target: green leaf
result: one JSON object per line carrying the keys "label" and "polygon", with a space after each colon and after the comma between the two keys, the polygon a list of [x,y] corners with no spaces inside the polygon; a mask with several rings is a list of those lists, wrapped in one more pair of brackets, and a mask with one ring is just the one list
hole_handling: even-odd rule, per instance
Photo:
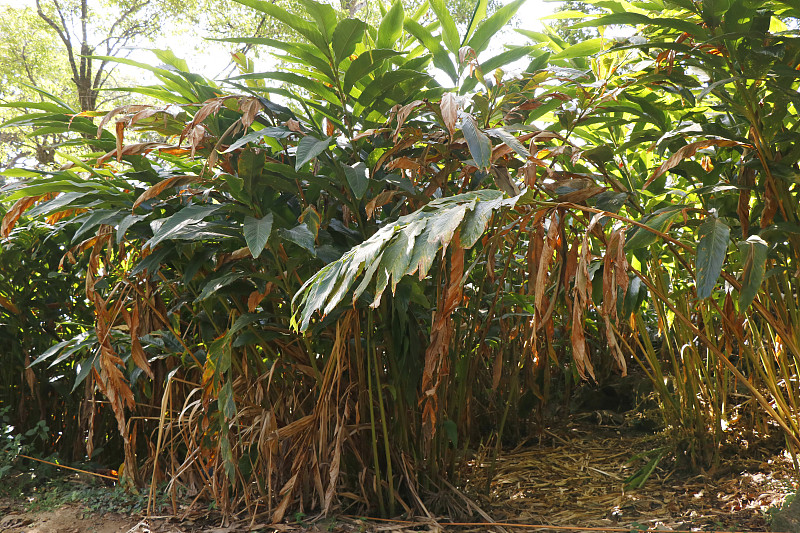
{"label": "green leaf", "polygon": [[513,135],[504,129],[502,128],[494,128],[485,131],[491,136],[499,139],[512,149],[525,160],[530,157],[530,153],[524,145]]}
{"label": "green leaf", "polygon": [[244,219],[244,232],[245,240],[252,256],[254,259],[258,258],[265,247],[267,243],[272,229],[273,221],[273,213],[270,213],[260,219],[248,216]]}
{"label": "green leaf", "polygon": [[[649,246],[658,241],[660,237],[654,233],[637,226],[631,230],[626,240],[624,247],[625,251],[630,251]],[[682,205],[667,209],[647,219],[645,225],[659,232],[664,233],[675,218],[679,216]]]}
{"label": "green leaf", "polygon": [[699,240],[696,257],[696,274],[697,294],[698,298],[703,299],[709,297],[712,293],[726,256],[727,248],[730,238],[730,228],[716,217],[708,217],[699,228]]}
{"label": "green leaf", "polygon": [[188,226],[199,222],[208,216],[220,209],[221,205],[213,205],[201,204],[187,206],[164,221],[154,233],[153,237],[145,243],[144,248],[153,248],[162,241],[170,238]]}
{"label": "green leaf", "polygon": [[315,21],[319,30],[327,44],[330,43],[333,35],[337,26],[337,17],[336,12],[331,5],[317,2],[313,0],[298,0]]}
{"label": "green leaf", "polygon": [[401,0],[395,0],[392,6],[382,19],[378,29],[377,37],[376,48],[381,49],[393,48],[402,35],[403,27],[403,22],[405,18],[405,14]]}
{"label": "green leaf", "polygon": [[275,80],[298,86],[310,92],[313,98],[325,101],[337,106],[341,105],[339,98],[321,82],[308,76],[304,76],[293,72],[287,72],[274,71],[270,72],[255,73],[242,75],[229,78],[230,81],[253,79],[260,79]]}
{"label": "green leaf", "polygon": [[458,431],[457,426],[455,422],[449,419],[442,421],[442,426],[449,440],[453,447],[458,447]]}
{"label": "green leaf", "polygon": [[412,98],[419,95],[419,89],[429,83],[432,78],[426,73],[408,69],[397,69],[386,73],[370,82],[359,96],[357,104],[354,108],[354,114],[358,115],[368,109],[372,111],[383,112],[388,110],[392,105],[407,102]]}
{"label": "green leaf", "polygon": [[754,235],[744,241],[740,241],[738,244],[742,254],[742,287],[738,298],[739,312],[743,313],[753,301],[761,285],[764,278],[768,247],[767,243],[758,236]]}
{"label": "green leaf", "polygon": [[271,2],[260,0],[234,0],[239,3],[253,8],[269,15],[285,24],[296,31],[317,47],[324,55],[328,56],[328,43],[316,26],[300,17],[290,13]]}
{"label": "green leaf", "polygon": [[251,142],[256,142],[265,137],[269,137],[277,139],[285,138],[296,133],[284,127],[267,127],[250,133],[241,137],[222,153],[229,153],[234,151]]}
{"label": "green leaf", "polygon": [[306,224],[302,223],[291,229],[280,228],[278,231],[278,235],[283,239],[291,242],[310,252],[312,255],[316,255],[315,238],[313,233]]}
{"label": "green leaf", "polygon": [[196,303],[205,300],[213,295],[222,288],[246,276],[243,272],[229,272],[216,278],[214,278],[205,283],[199,296],[194,300]]}
{"label": "green leaf", "polygon": [[591,56],[601,51],[603,48],[604,38],[596,38],[580,42],[565,49],[551,56],[551,60],[568,59]]}
{"label": "green leaf", "polygon": [[463,47],[471,36],[479,24],[486,18],[487,10],[488,0],[476,0],[474,9],[470,19],[465,33],[460,46]]}
{"label": "green leaf", "polygon": [[457,28],[448,8],[444,0],[430,0],[430,5],[442,27],[442,36],[446,47],[452,54],[457,55],[460,47],[460,41]]}
{"label": "green leaf", "polygon": [[354,197],[359,200],[362,199],[367,190],[369,183],[368,170],[363,163],[358,163],[352,166],[344,165],[344,169],[347,180]]}
{"label": "green leaf", "polygon": [[467,44],[478,54],[484,50],[495,36],[508,22],[511,19],[526,0],[515,0],[500,8],[490,17],[478,26],[474,34],[469,40]]}
{"label": "green leaf", "polygon": [[296,157],[295,170],[299,170],[303,165],[319,155],[329,146],[332,139],[332,137],[327,137],[323,140],[318,139],[310,135],[307,135],[300,140],[297,146]]}
{"label": "green leaf", "polygon": [[471,154],[476,165],[479,169],[486,169],[490,166],[490,161],[492,146],[489,138],[477,125],[474,118],[470,115],[466,115],[463,119],[461,124],[461,128]]}
{"label": "green leaf", "polygon": [[218,408],[228,420],[232,420],[236,416],[237,409],[234,398],[231,382],[228,380],[219,391],[218,404]]}
{"label": "green leaf", "polygon": [[[473,245],[478,238],[475,234],[484,231],[493,211],[514,206],[518,197],[502,200],[502,192],[494,190],[480,190],[435,200],[413,213],[401,217],[393,224],[385,225],[368,239],[350,250],[337,260],[327,265],[305,283],[293,298],[293,304],[296,308],[291,325],[301,331],[306,330],[314,313],[319,312],[324,316],[333,311],[351,289],[358,276],[364,276],[354,293],[355,298],[364,291],[373,278],[376,279],[373,306],[378,305],[391,276],[393,292],[402,277],[413,274],[423,277],[427,275],[434,261],[438,251],[449,245],[457,229],[470,225],[468,239]],[[471,213],[485,205],[486,209],[475,218],[468,219]]]}
{"label": "green leaf", "polygon": [[405,24],[405,29],[419,41],[426,49],[430,51],[433,57],[433,65],[448,74],[455,84],[458,79],[458,74],[450,56],[442,45],[440,39],[433,36],[427,28],[407,17]]}
{"label": "green leaf", "polygon": [[354,53],[356,46],[362,39],[366,29],[366,25],[362,20],[347,18],[340,22],[333,33],[332,44],[335,59],[337,65]]}
{"label": "green leaf", "polygon": [[349,93],[353,86],[360,82],[367,84],[372,79],[362,80],[365,76],[380,67],[389,58],[403,54],[391,49],[376,49],[374,50],[368,50],[359,55],[348,67],[343,80],[343,88],[345,92]]}

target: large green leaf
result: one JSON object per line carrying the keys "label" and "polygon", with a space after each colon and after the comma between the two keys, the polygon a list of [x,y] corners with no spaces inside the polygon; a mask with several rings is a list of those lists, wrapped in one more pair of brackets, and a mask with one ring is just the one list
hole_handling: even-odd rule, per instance
{"label": "large green leaf", "polygon": [[301,17],[290,13],[271,2],[260,0],[234,0],[239,3],[246,5],[269,15],[285,24],[299,33],[326,55],[328,50],[328,43],[317,27],[317,26],[305,20]]}
{"label": "large green leaf", "polygon": [[270,213],[260,219],[249,216],[245,218],[243,227],[245,240],[253,258],[258,258],[265,247],[267,243],[272,229],[273,221],[273,213]]}
{"label": "large green leaf", "polygon": [[450,56],[447,51],[442,45],[441,41],[438,37],[434,37],[428,28],[425,27],[408,17],[405,22],[405,29],[418,40],[424,47],[430,51],[433,57],[433,64],[450,76],[454,84],[458,78],[458,74]]}
{"label": "large green leaf", "polygon": [[372,81],[372,77],[366,80],[362,79],[368,74],[379,68],[389,58],[400,55],[403,53],[390,49],[375,49],[363,52],[350,64],[345,73],[343,84],[344,91],[349,93],[353,86],[360,82],[366,84]]}
{"label": "large green leaf", "polygon": [[430,0],[430,6],[436,15],[442,29],[442,36],[445,46],[452,54],[457,55],[459,51],[460,45],[459,35],[454,21],[444,0]]}
{"label": "large green leaf", "polygon": [[296,0],[302,5],[315,21],[318,29],[327,43],[331,43],[337,24],[337,17],[336,12],[331,5],[324,3],[317,2],[314,0]]}
{"label": "large green leaf", "polygon": [[403,22],[405,18],[405,14],[401,0],[396,0],[383,18],[379,26],[377,35],[376,48],[381,49],[393,48],[402,35],[403,26]]}
{"label": "large green leaf", "polygon": [[327,137],[322,140],[316,138],[310,135],[307,135],[301,139],[297,146],[295,170],[299,170],[302,166],[323,152],[330,144],[332,140],[332,137]]}
{"label": "large green leaf", "polygon": [[471,37],[478,26],[486,17],[487,13],[488,0],[476,0],[474,9],[473,10],[460,46],[463,47]]}
{"label": "large green leaf", "polygon": [[362,20],[347,18],[340,22],[333,33],[332,40],[332,47],[337,65],[354,53],[356,46],[362,39],[366,29],[366,25]]}
{"label": "large green leaf", "polygon": [[467,44],[478,54],[487,48],[492,39],[496,36],[497,32],[503,28],[516,13],[526,0],[515,0],[500,8],[490,17],[477,27],[474,34],[469,40]]}
{"label": "large green leaf", "polygon": [[767,243],[758,236],[754,235],[745,240],[738,243],[742,256],[742,287],[738,298],[739,312],[743,313],[753,301],[761,285],[764,278],[768,247]]}
{"label": "large green leaf", "polygon": [[352,166],[348,165],[344,165],[344,169],[347,180],[353,194],[356,199],[362,199],[367,190],[369,183],[368,170],[363,163],[358,163]]}
{"label": "large green leaf", "polygon": [[[648,246],[658,241],[660,237],[654,233],[638,226],[631,230],[626,238],[624,247],[627,252]],[[666,209],[646,219],[644,223],[647,227],[651,228],[659,232],[664,233],[675,219],[680,216],[680,209],[684,206],[674,206],[674,207]]]}
{"label": "large green leaf", "polygon": [[568,59],[591,56],[601,51],[603,47],[604,39],[600,38],[596,38],[580,42],[565,49],[551,56],[551,60],[564,59]]}
{"label": "large green leaf", "polygon": [[144,248],[153,248],[163,240],[169,239],[178,234],[189,225],[195,224],[219,210],[221,206],[217,205],[200,204],[187,206],[165,220],[163,222],[154,233],[153,237],[145,243]]}
{"label": "large green leaf", "polygon": [[289,72],[273,71],[258,73],[246,74],[230,78],[230,80],[264,79],[269,80],[275,80],[295,85],[309,91],[313,97],[321,99],[334,105],[341,105],[340,101],[336,94],[328,88],[320,81],[311,77],[298,74],[294,72]]}
{"label": "large green leaf", "polygon": [[725,259],[730,238],[730,228],[716,217],[708,217],[699,228],[699,241],[696,256],[696,273],[697,295],[700,299],[706,298],[711,295],[722,268]]}
{"label": "large green leaf", "polygon": [[474,118],[470,115],[465,115],[460,126],[476,166],[481,169],[489,168],[492,148],[490,139],[477,125]]}
{"label": "large green leaf", "polygon": [[306,224],[302,223],[291,229],[281,228],[278,231],[278,235],[283,239],[293,243],[308,251],[313,255],[316,255],[315,240],[314,234]]}

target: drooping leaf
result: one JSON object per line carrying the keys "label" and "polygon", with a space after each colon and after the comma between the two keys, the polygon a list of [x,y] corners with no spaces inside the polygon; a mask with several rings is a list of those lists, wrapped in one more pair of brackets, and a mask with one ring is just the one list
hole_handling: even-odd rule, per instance
{"label": "drooping leaf", "polygon": [[493,128],[485,131],[486,133],[503,141],[507,146],[513,150],[525,160],[527,160],[531,155],[527,148],[513,135],[503,128]]}
{"label": "drooping leaf", "polygon": [[[634,227],[626,237],[624,248],[627,251],[631,251],[648,246],[658,241],[660,238],[657,234],[640,227]],[[680,205],[674,208],[665,210],[653,216],[644,222],[645,225],[659,232],[664,233],[675,219],[680,216]]]}
{"label": "drooping leaf", "polygon": [[244,225],[244,232],[245,240],[252,256],[254,259],[258,258],[265,247],[267,243],[272,229],[273,221],[273,213],[268,213],[267,215],[259,219],[249,216],[245,218]]}
{"label": "drooping leaf", "polygon": [[[438,251],[447,247],[457,230],[469,223],[467,241],[460,241],[474,244],[485,229],[493,212],[512,207],[519,197],[502,200],[502,191],[487,189],[434,200],[414,213],[400,217],[396,222],[383,227],[367,240],[347,252],[339,259],[327,265],[304,284],[294,297],[295,313],[291,322],[301,331],[308,329],[313,313],[320,312],[324,316],[332,311],[344,298],[360,275],[365,275],[354,294],[359,294],[365,290],[371,279],[376,281],[373,306],[377,305],[391,277],[393,291],[401,277],[415,274],[421,278],[426,276]],[[487,207],[476,217],[467,218],[481,205]],[[381,263],[376,268],[375,262]]]}
{"label": "drooping leaf", "polygon": [[332,140],[332,137],[328,137],[322,140],[310,135],[307,135],[301,139],[297,146],[295,170],[299,170],[304,165],[323,152],[330,144]]}
{"label": "drooping leaf", "polygon": [[245,273],[233,271],[235,272],[228,272],[219,276],[206,281],[199,295],[195,300],[195,302],[200,302],[209,298],[222,288],[236,281],[245,277]]}
{"label": "drooping leaf", "polygon": [[359,200],[363,198],[367,190],[369,183],[368,170],[363,163],[358,163],[354,165],[344,165],[344,170],[348,183],[355,198]]}
{"label": "drooping leaf", "polygon": [[742,254],[742,287],[738,298],[739,312],[742,313],[747,309],[754,300],[764,278],[768,247],[767,243],[757,235],[753,235],[745,241],[740,241],[738,244]]}
{"label": "drooping leaf", "polygon": [[716,217],[708,217],[699,228],[699,241],[696,256],[696,273],[697,295],[700,299],[706,298],[711,295],[722,268],[725,259],[730,236],[730,228]]}
{"label": "drooping leaf", "polygon": [[281,238],[291,242],[309,251],[312,255],[316,255],[315,240],[314,235],[307,225],[302,223],[290,229],[281,228],[278,230],[278,234]]}
{"label": "drooping leaf", "polygon": [[284,127],[266,127],[242,136],[222,153],[229,153],[234,151],[249,143],[257,141],[265,137],[269,137],[277,139],[285,138],[295,133]]}
{"label": "drooping leaf", "polygon": [[474,118],[470,115],[465,115],[462,120],[461,129],[468,146],[470,152],[476,165],[480,169],[485,169],[489,167],[491,160],[491,154],[492,148],[490,139],[478,126]]}
{"label": "drooping leaf", "polygon": [[221,206],[217,205],[200,204],[185,207],[164,221],[154,233],[153,237],[146,242],[144,248],[152,248],[162,241],[170,238],[191,224],[195,224],[219,210]]}

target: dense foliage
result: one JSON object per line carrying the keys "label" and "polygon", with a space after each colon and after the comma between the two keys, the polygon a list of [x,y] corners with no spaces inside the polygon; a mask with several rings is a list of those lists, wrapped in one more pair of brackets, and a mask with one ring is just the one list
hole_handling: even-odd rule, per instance
{"label": "dense foliage", "polygon": [[[228,514],[241,505],[281,520],[290,509],[370,508],[387,515],[426,507],[442,482],[458,481],[458,466],[479,448],[493,451],[539,427],[552,405],[565,401],[580,380],[601,381],[636,364],[652,379],[668,431],[654,461],[669,452],[699,467],[718,462],[720,445],[780,432],[793,455],[798,448],[798,223],[797,76],[800,42],[789,24],[799,14],[783,2],[600,2],[583,27],[633,26],[625,41],[591,39],[570,45],[555,33],[524,32],[534,43],[485,57],[492,39],[523,3],[517,0],[486,16],[486,3],[479,1],[469,23],[457,26],[442,0],[429,2],[438,22],[425,25],[423,9],[408,14],[398,0],[373,25],[311,0],[302,0],[308,21],[262,0],[236,0],[288,26],[303,39],[232,37],[227,41],[272,49],[286,64],[275,72],[252,72],[252,63],[240,57],[241,74],[220,85],[193,73],[169,52],[156,52],[164,67],[144,65],[161,83],[131,90],[164,103],[111,109],[98,123],[54,97],[23,118],[41,134],[77,130],[85,153],[56,171],[6,171],[3,256],[40,248],[54,291],[64,291],[55,319],[21,305],[26,284],[3,271],[1,310],[10,335],[18,335],[25,312],[51,327],[51,338],[30,339],[15,370],[3,369],[5,404],[23,386],[19,376],[59,368],[58,380],[72,380],[92,413],[81,430],[88,454],[113,431],[95,431],[96,400],[105,398],[124,456],[123,480],[134,485],[168,479],[170,491],[210,497]],[[515,60],[526,63],[518,76],[503,73]],[[92,327],[73,332],[69,324],[88,321]],[[66,401],[63,409],[77,417],[78,407]]]}

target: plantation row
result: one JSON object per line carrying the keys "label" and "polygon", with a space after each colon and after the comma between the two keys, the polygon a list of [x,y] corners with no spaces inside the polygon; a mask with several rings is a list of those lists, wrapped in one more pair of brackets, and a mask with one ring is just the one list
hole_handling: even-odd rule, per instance
{"label": "plantation row", "polygon": [[[38,110],[6,124],[34,126],[34,135],[70,133],[57,169],[7,170],[3,201],[0,306],[5,353],[0,376],[0,405],[20,432],[45,419],[53,438],[40,451],[112,465],[123,463],[122,482],[157,490],[163,480],[172,494],[211,498],[226,514],[244,506],[280,521],[288,512],[356,508],[391,515],[421,507],[428,491],[458,478],[459,466],[482,446],[496,451],[541,427],[550,404],[567,401],[573,387],[637,367],[651,379],[663,413],[667,449],[695,467],[716,464],[721,446],[744,433],[756,439],[780,432],[793,456],[800,446],[800,286],[798,95],[800,46],[794,2],[701,1],[597,2],[604,14],[589,16],[578,27],[631,26],[627,40],[590,39],[571,46],[553,32],[520,31],[533,42],[486,58],[489,46],[525,0],[512,1],[488,17],[481,1],[467,27],[458,27],[441,0],[410,14],[396,1],[374,26],[311,0],[302,0],[304,19],[262,0],[237,0],[289,26],[296,39],[230,38],[231,42],[270,47],[284,63],[276,72],[252,72],[252,63],[240,55],[241,74],[220,85],[193,73],[170,53],[157,52],[160,67],[116,59],[151,71],[160,83],[128,91],[163,103],[80,113],[54,97],[23,105]],[[523,62],[523,73],[511,76],[502,71]]]}

